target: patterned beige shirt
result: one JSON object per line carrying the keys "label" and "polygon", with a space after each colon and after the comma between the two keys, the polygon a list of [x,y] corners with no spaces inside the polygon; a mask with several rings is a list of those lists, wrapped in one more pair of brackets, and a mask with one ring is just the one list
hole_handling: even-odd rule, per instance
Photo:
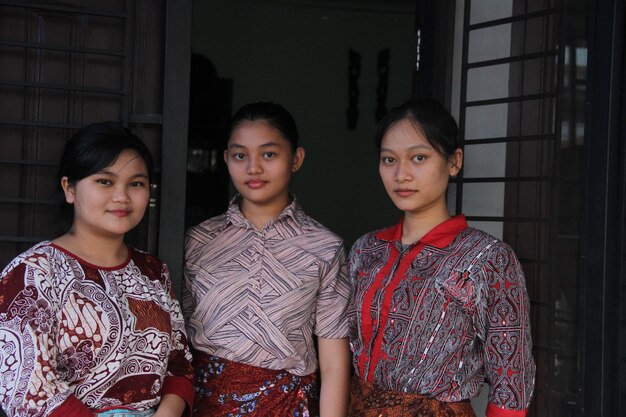
{"label": "patterned beige shirt", "polygon": [[347,305],[350,291],[346,268],[346,255],[340,238],[304,213],[295,200],[273,221],[260,230],[243,217],[236,197],[231,203],[226,213],[203,222],[188,232],[186,242],[185,284],[183,291],[183,312],[187,320],[189,338],[194,349],[237,362],[272,369],[284,369],[297,375],[305,375],[316,371],[317,363],[312,334],[328,339],[348,337]]}

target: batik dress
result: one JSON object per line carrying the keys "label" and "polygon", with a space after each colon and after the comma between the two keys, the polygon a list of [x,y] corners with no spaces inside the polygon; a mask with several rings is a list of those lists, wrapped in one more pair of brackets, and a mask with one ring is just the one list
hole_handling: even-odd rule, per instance
{"label": "batik dress", "polygon": [[87,417],[98,411],[119,408],[142,411],[157,408],[163,395],[170,393],[178,395],[188,403],[188,416],[193,399],[193,373],[182,313],[173,294],[166,265],[155,257],[131,248],[124,263],[114,267],[98,267],[49,242],[41,242],[16,258],[3,270],[0,283],[0,402],[8,417],[18,416]]}

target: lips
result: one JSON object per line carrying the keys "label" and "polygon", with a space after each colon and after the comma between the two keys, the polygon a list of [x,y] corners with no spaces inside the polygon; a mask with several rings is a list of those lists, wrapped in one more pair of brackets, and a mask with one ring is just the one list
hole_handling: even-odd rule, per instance
{"label": "lips", "polygon": [[415,194],[418,191],[411,189],[397,189],[393,192],[397,195],[401,197],[409,197]]}
{"label": "lips", "polygon": [[252,179],[245,182],[246,186],[252,189],[258,189],[264,186],[264,185],[268,182],[263,180],[257,179]]}
{"label": "lips", "polygon": [[108,212],[118,217],[125,217],[129,215],[131,211],[127,210],[111,210]]}

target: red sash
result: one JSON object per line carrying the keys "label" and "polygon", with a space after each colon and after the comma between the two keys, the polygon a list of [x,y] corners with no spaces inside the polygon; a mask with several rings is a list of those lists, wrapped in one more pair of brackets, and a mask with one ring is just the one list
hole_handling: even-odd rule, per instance
{"label": "red sash", "polygon": [[244,415],[252,417],[305,416],[315,417],[319,415],[319,397],[316,377],[315,373],[304,376],[294,375],[284,370],[272,370],[239,363],[194,351],[193,365],[196,371],[196,393],[194,401],[194,417],[223,417],[235,415]]}

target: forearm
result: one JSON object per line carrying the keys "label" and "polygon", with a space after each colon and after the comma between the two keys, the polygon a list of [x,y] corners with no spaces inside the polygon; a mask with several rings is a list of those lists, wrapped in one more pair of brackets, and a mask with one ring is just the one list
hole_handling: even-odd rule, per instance
{"label": "forearm", "polygon": [[351,367],[349,346],[347,339],[319,339],[320,372],[321,380],[320,405],[320,417],[345,417],[348,411],[349,399],[350,367]]}
{"label": "forearm", "polygon": [[154,417],[181,417],[186,407],[186,402],[179,396],[175,394],[165,394],[162,398],[156,413],[155,413]]}

